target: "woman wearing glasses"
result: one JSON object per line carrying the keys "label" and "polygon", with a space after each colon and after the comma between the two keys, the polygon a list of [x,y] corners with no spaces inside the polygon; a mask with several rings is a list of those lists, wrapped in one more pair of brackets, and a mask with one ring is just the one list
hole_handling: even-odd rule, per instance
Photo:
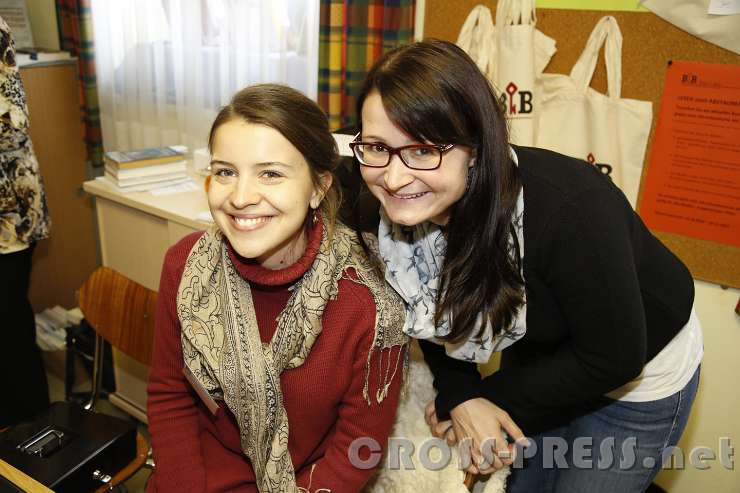
{"label": "woman wearing glasses", "polygon": [[275,85],[260,85],[241,90],[217,116],[210,133],[211,171],[206,194],[215,224],[210,230],[187,236],[167,251],[161,278],[154,353],[149,385],[148,414],[156,469],[148,491],[169,492],[358,492],[372,474],[372,468],[360,467],[353,459],[365,461],[368,450],[353,452],[352,444],[359,438],[385,444],[395,415],[401,383],[404,346],[402,303],[365,256],[356,234],[335,219],[339,199],[332,176],[338,159],[326,116],[315,103],[291,88]]}
{"label": "woman wearing glasses", "polygon": [[[438,395],[425,411],[434,435],[453,441],[471,438],[473,460],[470,473],[487,473],[519,460],[508,485],[511,492],[554,491],[642,492],[661,467],[661,453],[680,439],[697,389],[700,361],[703,354],[701,328],[693,310],[693,281],[686,267],[648,231],[622,194],[607,177],[587,163],[544,150],[509,146],[505,119],[492,88],[471,59],[455,45],[438,40],[407,45],[386,54],[369,73],[356,103],[362,127],[352,146],[366,184],[382,205],[378,239],[388,281],[407,302],[406,334],[418,339],[434,376]],[[501,369],[481,379],[475,363],[486,363],[496,351],[503,351]],[[554,464],[547,463],[556,445],[565,457]],[[514,442],[536,444],[522,452]],[[579,455],[579,446],[591,452]]]}

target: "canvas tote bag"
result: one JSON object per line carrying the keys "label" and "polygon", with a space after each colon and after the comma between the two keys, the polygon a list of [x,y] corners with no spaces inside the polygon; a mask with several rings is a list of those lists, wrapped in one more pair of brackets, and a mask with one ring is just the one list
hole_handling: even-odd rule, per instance
{"label": "canvas tote bag", "polygon": [[[586,46],[569,75],[553,74],[542,74],[538,79],[538,87],[540,96],[535,145],[588,161],[593,164],[602,163],[607,166],[600,166],[623,191],[634,208],[636,203],[644,157],[652,120],[652,102],[621,98],[621,64],[622,36],[616,20],[610,16],[605,16],[597,23],[588,40]],[[590,87],[598,56],[602,46],[604,46],[608,88],[606,94],[599,93]]]}
{"label": "canvas tote bag", "polygon": [[534,0],[499,0],[496,9],[496,21],[494,25],[490,9],[480,4],[473,8],[462,27],[456,44],[467,52],[486,76],[492,82],[505,109],[510,128],[510,139],[513,143],[521,145],[534,145],[535,121],[538,103],[538,96],[535,89],[536,76],[542,72],[555,52],[555,40],[535,29],[536,17]]}
{"label": "canvas tote bag", "polygon": [[728,15],[714,15],[707,13],[711,0],[642,0],[641,5],[647,8],[660,17],[689,33],[740,55],[740,14]]}

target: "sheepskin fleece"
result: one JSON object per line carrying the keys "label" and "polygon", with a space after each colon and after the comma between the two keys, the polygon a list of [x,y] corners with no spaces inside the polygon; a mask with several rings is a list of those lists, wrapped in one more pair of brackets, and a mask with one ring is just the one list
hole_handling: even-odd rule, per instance
{"label": "sheepskin fleece", "polygon": [[[430,438],[430,432],[424,418],[424,408],[435,396],[432,381],[432,374],[424,361],[418,344],[414,341],[410,347],[410,365],[408,374],[391,437],[405,437],[411,439],[416,446],[412,457],[415,470],[398,469],[394,470],[389,469],[387,457],[383,457],[378,474],[364,489],[364,493],[393,493],[420,492],[469,493],[463,484],[464,473],[458,469],[459,458],[456,447],[452,447],[452,459],[444,469],[437,471],[428,470],[422,466],[418,452],[424,440]],[[509,470],[505,468],[492,475],[485,481],[478,481],[473,491],[477,493],[503,493]],[[432,453],[432,460],[439,456],[434,455],[435,449]]]}

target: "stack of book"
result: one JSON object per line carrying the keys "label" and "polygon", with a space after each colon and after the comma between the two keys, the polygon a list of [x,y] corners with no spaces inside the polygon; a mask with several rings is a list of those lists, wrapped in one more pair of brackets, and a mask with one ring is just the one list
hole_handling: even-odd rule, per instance
{"label": "stack of book", "polygon": [[16,54],[16,63],[19,67],[36,64],[52,62],[57,62],[69,60],[73,60],[73,58],[69,52],[63,51],[59,51],[47,50],[39,48],[18,48]]}
{"label": "stack of book", "polygon": [[187,163],[181,150],[174,147],[161,147],[122,152],[118,151],[106,152],[104,157],[105,163],[105,179],[123,191],[143,191],[182,183],[189,180],[187,173]]}

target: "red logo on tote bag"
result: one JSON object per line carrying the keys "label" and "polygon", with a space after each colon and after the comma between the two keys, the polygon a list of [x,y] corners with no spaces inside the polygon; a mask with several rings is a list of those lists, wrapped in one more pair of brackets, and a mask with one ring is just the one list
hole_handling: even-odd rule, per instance
{"label": "red logo on tote bag", "polygon": [[[505,89],[505,94],[501,94],[501,102],[509,116],[519,114],[530,114],[533,110],[533,95],[531,91],[519,91],[517,86],[514,82],[510,82]],[[514,97],[518,94],[518,98]]]}

